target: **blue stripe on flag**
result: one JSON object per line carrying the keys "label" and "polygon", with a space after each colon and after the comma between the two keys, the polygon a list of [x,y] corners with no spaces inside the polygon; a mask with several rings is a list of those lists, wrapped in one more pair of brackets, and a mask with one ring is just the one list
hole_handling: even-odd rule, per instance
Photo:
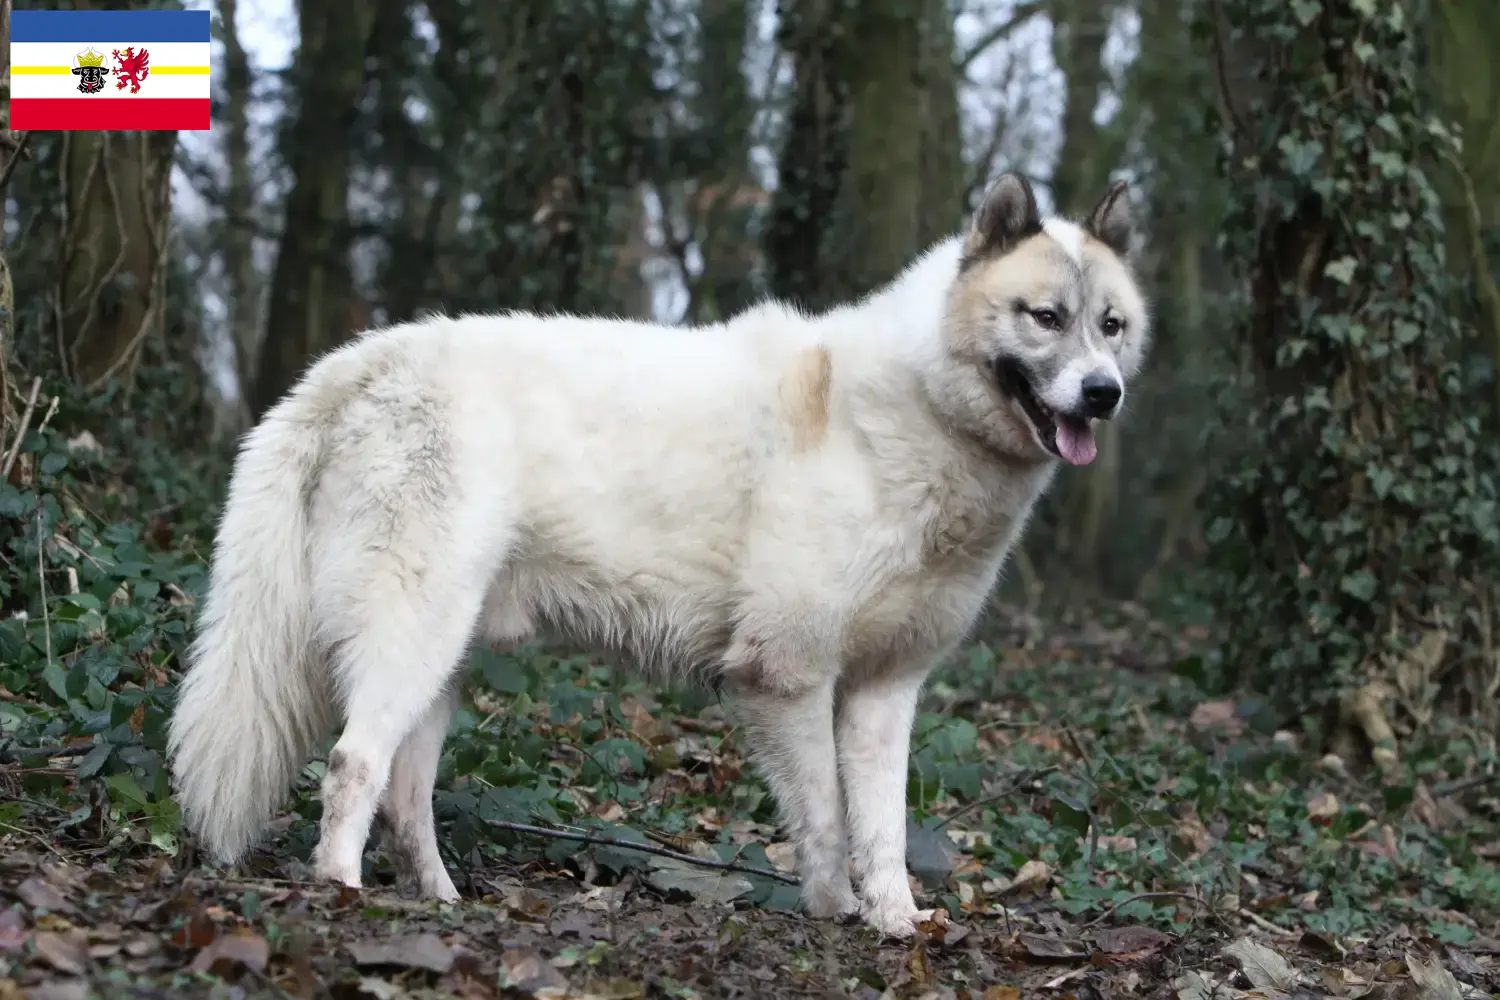
{"label": "blue stripe on flag", "polygon": [[13,10],[11,14],[11,43],[60,42],[119,44],[161,42],[210,42],[210,12],[206,10],[183,11],[173,10],[113,11],[57,11]]}

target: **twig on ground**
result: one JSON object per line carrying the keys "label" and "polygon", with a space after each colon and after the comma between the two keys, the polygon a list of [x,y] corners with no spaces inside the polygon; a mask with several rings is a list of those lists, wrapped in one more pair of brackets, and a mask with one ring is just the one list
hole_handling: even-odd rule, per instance
{"label": "twig on ground", "polygon": [[94,749],[95,743],[91,741],[86,743],[65,746],[47,747],[13,747],[0,753],[0,761],[9,760],[20,760],[33,757],[62,758],[84,756]]}
{"label": "twig on ground", "polygon": [[1238,915],[1260,928],[1280,937],[1298,937],[1300,932],[1279,925],[1261,916],[1246,908],[1242,907],[1236,911]]}
{"label": "twig on ground", "polygon": [[1071,725],[1065,722],[1061,724],[1064,732],[1068,738],[1074,750],[1082,760],[1086,768],[1092,771],[1092,759],[1078,735]]}
{"label": "twig on ground", "polygon": [[1087,930],[1101,923],[1115,913],[1119,909],[1133,902],[1145,900],[1168,899],[1178,899],[1195,903],[1207,910],[1211,914],[1215,911],[1202,897],[1185,893],[1164,891],[1162,892],[1147,892],[1134,895],[1111,905],[1098,917],[1080,926],[1079,931]]}
{"label": "twig on ground", "polygon": [[1435,787],[1432,794],[1436,797],[1453,795],[1500,780],[1500,772],[1487,774],[1480,774],[1442,784]]}
{"label": "twig on ground", "polygon": [[40,376],[33,380],[28,400],[22,415],[15,437],[7,454],[3,467],[0,467],[0,480],[7,480],[17,458],[22,441],[26,433],[36,405],[41,384]]}
{"label": "twig on ground", "polygon": [[1027,769],[1009,783],[1005,789],[992,795],[975,800],[965,805],[938,823],[934,829],[940,829],[959,818],[984,806],[1009,797],[1031,782],[1059,768],[1056,764],[1040,769]]}
{"label": "twig on ground", "polygon": [[43,618],[47,666],[51,667],[54,661],[54,653],[52,639],[46,582],[45,578],[46,570],[44,557],[45,547],[42,537],[42,509],[39,505],[36,516],[38,555],[38,580]]}
{"label": "twig on ground", "polygon": [[519,833],[634,851],[671,859],[710,869],[739,872],[772,879],[793,886],[800,885],[800,881],[795,877],[777,871],[731,862],[704,859],[685,853],[651,845],[631,842],[587,833],[557,830],[550,828],[499,820],[485,819],[480,821],[490,827]]}

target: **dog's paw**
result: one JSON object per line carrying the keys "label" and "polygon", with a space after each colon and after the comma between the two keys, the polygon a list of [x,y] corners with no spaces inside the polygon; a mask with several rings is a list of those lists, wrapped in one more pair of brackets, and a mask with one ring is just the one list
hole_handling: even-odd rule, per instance
{"label": "dog's paw", "polygon": [[860,903],[851,886],[846,884],[818,889],[805,889],[801,901],[803,912],[815,919],[844,921],[852,917],[858,917],[861,910]]}
{"label": "dog's paw", "polygon": [[913,905],[908,906],[890,905],[866,906],[860,915],[865,923],[885,936],[900,939],[909,939],[915,934],[920,924],[933,918],[935,910],[919,910]]}

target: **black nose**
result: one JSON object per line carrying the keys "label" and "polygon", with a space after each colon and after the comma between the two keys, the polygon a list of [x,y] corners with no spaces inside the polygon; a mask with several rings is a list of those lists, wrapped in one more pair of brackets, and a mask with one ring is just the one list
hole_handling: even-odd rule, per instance
{"label": "black nose", "polygon": [[1089,417],[1107,419],[1112,415],[1122,396],[1121,386],[1112,376],[1093,372],[1082,379],[1082,393],[1085,409]]}

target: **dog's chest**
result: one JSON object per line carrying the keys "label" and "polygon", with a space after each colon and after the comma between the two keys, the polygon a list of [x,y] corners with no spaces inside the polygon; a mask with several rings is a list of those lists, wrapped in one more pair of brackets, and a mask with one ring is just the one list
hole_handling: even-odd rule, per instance
{"label": "dog's chest", "polygon": [[1000,507],[967,494],[931,496],[915,508],[923,516],[913,519],[905,543],[886,560],[886,574],[853,613],[848,644],[854,660],[869,662],[899,661],[933,654],[962,638],[973,625],[1028,512],[1030,503]]}

